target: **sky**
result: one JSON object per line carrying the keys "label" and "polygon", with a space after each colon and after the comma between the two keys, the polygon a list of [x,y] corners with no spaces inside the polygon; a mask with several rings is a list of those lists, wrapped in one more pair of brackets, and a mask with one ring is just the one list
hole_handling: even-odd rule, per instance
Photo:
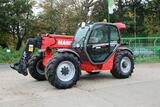
{"label": "sky", "polygon": [[[41,12],[44,10],[42,9],[38,6],[39,4],[40,3],[46,0],[36,0],[37,4],[32,8],[34,9],[32,9],[35,15],[37,15]],[[115,6],[114,4],[110,9],[111,9],[110,13],[113,13],[113,8],[114,10]],[[146,0],[141,0],[144,1]],[[95,0],[95,1],[96,1],[97,0]]]}
{"label": "sky", "polygon": [[35,15],[37,15],[41,12],[44,11],[38,6],[39,4],[40,3],[44,1],[45,0],[36,0],[37,4],[33,7],[32,11],[33,11]]}
{"label": "sky", "polygon": [[[40,2],[41,3],[46,0],[34,0],[38,3],[32,8],[34,9],[32,9],[35,15],[37,15],[41,12],[44,10],[42,9],[38,6]],[[96,1],[98,0],[94,0]]]}

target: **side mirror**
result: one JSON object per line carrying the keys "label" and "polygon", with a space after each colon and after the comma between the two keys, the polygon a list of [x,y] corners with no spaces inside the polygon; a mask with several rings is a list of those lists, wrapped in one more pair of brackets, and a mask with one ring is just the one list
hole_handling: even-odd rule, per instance
{"label": "side mirror", "polygon": [[86,23],[84,22],[83,23],[82,21],[81,26],[83,29],[86,25]]}

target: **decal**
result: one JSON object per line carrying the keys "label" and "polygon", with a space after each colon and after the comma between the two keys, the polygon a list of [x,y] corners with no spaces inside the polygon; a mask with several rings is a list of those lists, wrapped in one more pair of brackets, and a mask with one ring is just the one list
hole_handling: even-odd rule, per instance
{"label": "decal", "polygon": [[58,45],[71,45],[72,41],[62,40],[58,40]]}

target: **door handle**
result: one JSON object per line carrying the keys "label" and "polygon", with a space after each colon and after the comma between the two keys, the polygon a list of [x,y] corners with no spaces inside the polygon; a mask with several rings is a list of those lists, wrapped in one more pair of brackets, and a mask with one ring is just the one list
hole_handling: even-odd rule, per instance
{"label": "door handle", "polygon": [[94,48],[96,49],[100,49],[102,47],[99,46],[97,47]]}
{"label": "door handle", "polygon": [[104,43],[102,44],[96,44],[92,46],[92,48],[96,48],[96,47],[100,48],[109,46],[109,43]]}

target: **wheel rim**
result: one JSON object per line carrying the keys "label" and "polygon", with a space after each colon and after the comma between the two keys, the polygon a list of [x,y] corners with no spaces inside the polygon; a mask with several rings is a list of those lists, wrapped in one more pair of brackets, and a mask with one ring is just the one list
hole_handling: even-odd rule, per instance
{"label": "wheel rim", "polygon": [[127,57],[123,57],[121,61],[121,64],[120,64],[122,72],[126,74],[130,72],[131,68],[131,60]]}
{"label": "wheel rim", "polygon": [[39,60],[36,65],[36,69],[39,74],[44,75],[45,75],[44,68],[44,66],[42,64],[42,60]]}
{"label": "wheel rim", "polygon": [[57,68],[57,74],[58,78],[62,81],[66,81],[64,82],[72,80],[75,74],[75,67],[72,62],[68,61],[64,61],[60,63]]}

